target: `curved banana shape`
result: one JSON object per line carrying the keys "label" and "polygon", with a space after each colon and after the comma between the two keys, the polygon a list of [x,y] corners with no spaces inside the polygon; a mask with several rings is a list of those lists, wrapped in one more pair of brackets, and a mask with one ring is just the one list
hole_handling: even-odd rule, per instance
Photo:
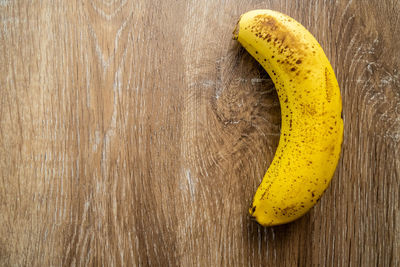
{"label": "curved banana shape", "polygon": [[272,162],[255,194],[254,199],[249,211],[251,216],[255,218],[257,222],[264,226],[271,226],[288,223],[302,216],[315,205],[328,186],[333,175],[339,159],[343,135],[343,121],[341,117],[342,104],[339,87],[333,70],[323,50],[312,34],[293,18],[275,11],[267,10],[254,10],[242,15],[234,31],[234,36],[243,46],[265,69],[275,84],[281,107],[282,120],[279,144]]}

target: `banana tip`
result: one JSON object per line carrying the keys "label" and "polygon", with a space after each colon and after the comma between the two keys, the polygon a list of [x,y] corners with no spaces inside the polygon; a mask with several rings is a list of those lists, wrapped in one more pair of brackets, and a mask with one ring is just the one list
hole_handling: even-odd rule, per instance
{"label": "banana tip", "polygon": [[235,40],[239,39],[238,38],[239,32],[240,26],[239,28],[239,23],[241,19],[242,16],[241,15],[238,21],[235,26],[234,30],[233,31],[233,35],[232,39]]}

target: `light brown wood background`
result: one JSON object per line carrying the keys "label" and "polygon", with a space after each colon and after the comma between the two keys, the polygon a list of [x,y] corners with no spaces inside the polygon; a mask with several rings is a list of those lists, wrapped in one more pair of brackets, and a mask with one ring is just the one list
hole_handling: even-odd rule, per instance
{"label": "light brown wood background", "polygon": [[[400,2],[395,0],[379,1],[329,0],[288,1],[122,0],[44,1],[0,0],[0,266],[322,266],[400,266]],[[344,108],[345,133],[341,159],[331,185],[317,206],[308,214],[292,224],[264,229],[249,219],[247,210],[253,195],[272,158],[278,142],[280,129],[280,111],[277,96],[266,73],[230,36],[240,13],[257,8],[270,8],[286,13],[304,24],[319,40],[334,68],[341,88]]]}

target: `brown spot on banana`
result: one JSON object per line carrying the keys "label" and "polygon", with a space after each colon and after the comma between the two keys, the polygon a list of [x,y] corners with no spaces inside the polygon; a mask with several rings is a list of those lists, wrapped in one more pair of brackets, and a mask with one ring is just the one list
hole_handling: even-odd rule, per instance
{"label": "brown spot on banana", "polygon": [[292,30],[291,32],[286,25],[284,25],[275,18],[271,16],[266,14],[255,16],[254,21],[255,19],[254,27],[253,31],[257,33],[260,38],[264,39],[265,36],[269,36],[266,38],[271,38],[275,41],[273,42],[277,47],[281,47],[295,52],[296,55],[301,54],[305,56],[305,50],[309,49],[301,41],[300,43],[298,38]]}
{"label": "brown spot on banana", "polygon": [[325,67],[325,83],[326,97],[328,102],[331,102],[334,92],[334,86],[332,82],[331,75],[331,73],[327,67]]}

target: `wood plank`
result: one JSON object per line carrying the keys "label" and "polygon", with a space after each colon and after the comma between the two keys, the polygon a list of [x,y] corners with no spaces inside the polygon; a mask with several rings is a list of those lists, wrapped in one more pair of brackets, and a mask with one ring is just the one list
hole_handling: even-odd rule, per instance
{"label": "wood plank", "polygon": [[[366,4],[351,0],[330,1],[320,0],[288,1],[196,1],[148,0],[18,1],[0,0],[0,266],[321,266],[400,266],[400,97],[400,4],[397,0],[371,1]],[[345,134],[341,159],[331,185],[316,207],[295,223],[265,229],[249,219],[247,210],[253,195],[272,159],[279,140],[280,124],[279,102],[272,83],[265,71],[230,36],[240,13],[257,8],[270,8],[289,14],[307,27],[320,42],[335,70],[342,91]]]}

